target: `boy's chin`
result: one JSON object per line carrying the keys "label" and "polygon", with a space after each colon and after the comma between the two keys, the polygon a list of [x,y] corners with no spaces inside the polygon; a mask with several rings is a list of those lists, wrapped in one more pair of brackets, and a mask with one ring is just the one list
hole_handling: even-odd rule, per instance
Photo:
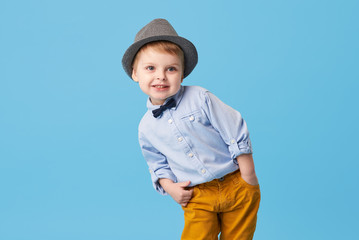
{"label": "boy's chin", "polygon": [[150,100],[153,105],[162,105],[166,100],[167,99],[161,100],[163,99],[157,99],[155,100],[150,97]]}

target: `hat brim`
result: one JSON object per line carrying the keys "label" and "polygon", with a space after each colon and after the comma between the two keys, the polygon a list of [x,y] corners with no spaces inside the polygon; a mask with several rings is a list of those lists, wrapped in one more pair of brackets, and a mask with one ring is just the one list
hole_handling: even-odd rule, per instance
{"label": "hat brim", "polygon": [[185,61],[184,72],[184,78],[188,76],[192,71],[195,67],[198,61],[198,54],[196,49],[194,45],[188,40],[182,37],[178,36],[168,36],[162,35],[164,36],[155,36],[146,38],[136,42],[129,47],[126,51],[122,59],[122,64],[128,76],[132,79],[132,63],[134,58],[141,47],[148,43],[156,41],[168,41],[177,44],[182,50],[184,54]]}

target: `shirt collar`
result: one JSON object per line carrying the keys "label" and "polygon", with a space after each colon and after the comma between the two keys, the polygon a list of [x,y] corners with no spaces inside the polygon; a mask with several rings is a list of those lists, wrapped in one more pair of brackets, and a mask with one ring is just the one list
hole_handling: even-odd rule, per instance
{"label": "shirt collar", "polygon": [[[183,96],[184,91],[185,87],[181,85],[181,86],[178,92],[174,95],[170,97],[165,100],[164,104],[168,102],[171,98],[174,98],[176,102],[176,106],[174,108],[176,109],[178,106]],[[148,98],[147,103],[147,108],[152,111],[152,110],[156,109],[160,107],[160,105],[153,105],[151,101],[150,102],[150,98]]]}

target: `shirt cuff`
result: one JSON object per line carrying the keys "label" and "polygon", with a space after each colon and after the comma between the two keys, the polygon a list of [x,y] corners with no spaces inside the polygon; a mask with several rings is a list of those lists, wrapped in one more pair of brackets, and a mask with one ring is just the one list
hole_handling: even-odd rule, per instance
{"label": "shirt cuff", "polygon": [[231,158],[234,159],[240,155],[245,154],[251,154],[252,152],[252,147],[250,139],[249,138],[243,141],[239,142],[238,142],[234,139],[231,140],[229,147],[228,146],[231,156]]}
{"label": "shirt cuff", "polygon": [[153,186],[157,192],[158,192],[162,195],[168,195],[168,194],[162,187],[159,182],[159,178],[160,179],[164,178],[172,180],[173,182],[177,182],[177,179],[175,175],[170,171],[163,171],[159,170],[155,171],[152,169],[150,169],[151,178],[152,180]]}

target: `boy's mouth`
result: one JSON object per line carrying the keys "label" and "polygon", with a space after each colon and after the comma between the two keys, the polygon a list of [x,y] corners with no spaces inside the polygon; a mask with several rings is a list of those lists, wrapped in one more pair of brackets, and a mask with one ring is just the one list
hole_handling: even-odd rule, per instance
{"label": "boy's mouth", "polygon": [[169,88],[167,87],[169,86],[162,85],[153,85],[152,87],[159,89]]}

